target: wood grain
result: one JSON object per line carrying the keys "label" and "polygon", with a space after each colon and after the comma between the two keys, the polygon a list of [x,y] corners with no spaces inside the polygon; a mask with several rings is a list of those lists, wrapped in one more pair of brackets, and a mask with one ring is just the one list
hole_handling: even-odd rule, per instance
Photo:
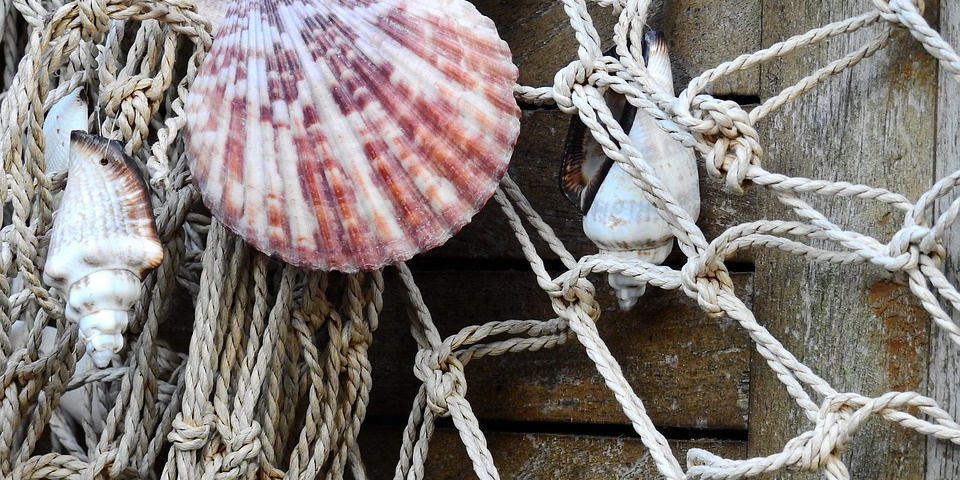
{"label": "wood grain", "polygon": [[[615,478],[645,479],[660,478],[651,457],[638,438],[621,438],[565,434],[484,432],[501,479],[562,479],[605,480]],[[428,454],[425,478],[433,480],[461,480],[475,478],[469,458],[455,430],[440,428],[435,431]],[[366,425],[361,429],[359,444],[370,478],[392,478],[399,455],[402,428]],[[680,463],[685,464],[685,453],[691,448],[701,448],[729,458],[743,458],[746,450],[745,442],[730,440],[704,440],[671,441],[670,446],[679,456]]]}
{"label": "wood grain", "polygon": [[[523,85],[538,86],[552,85],[557,71],[577,58],[577,43],[574,31],[565,12],[563,3],[551,0],[472,0],[479,11],[494,21],[501,36],[510,46],[514,60],[520,71],[518,82]],[[603,8],[593,2],[589,2],[588,11],[598,32],[608,45],[612,45],[613,26],[617,18],[611,8]]]}
{"label": "wood grain", "polygon": [[[918,44],[900,35],[887,50],[822,84],[759,126],[768,152],[763,161],[769,170],[795,176],[841,180],[884,187],[915,198],[928,187],[933,166],[936,68]],[[928,318],[905,286],[890,282],[877,267],[841,267],[819,264],[772,252],[757,253],[755,313],[777,339],[836,389],[874,396],[892,390],[922,390],[924,385],[928,344]],[[843,456],[854,478],[886,479],[919,478],[924,470],[924,438],[876,419],[861,428]],[[811,426],[757,353],[751,371],[750,456],[765,455],[781,450],[785,442]],[[868,7],[860,2],[834,0],[819,2],[766,0],[763,5],[763,44],[769,44],[814,27],[858,14]],[[766,99],[825,63],[856,48],[877,33],[873,31],[835,39],[763,67],[761,94]],[[807,197],[814,207],[841,225],[886,241],[900,228],[903,216],[870,202]],[[773,202],[761,208],[769,218],[795,218]],[[820,478],[798,474],[795,478]]]}
{"label": "wood grain", "polygon": [[[682,32],[670,36],[670,49],[676,88],[681,91],[689,83],[690,79],[726,61],[732,60],[741,54],[750,53],[761,49],[761,2],[757,0],[744,1],[738,0],[683,0],[679,1],[668,1],[651,21],[652,27],[668,32]],[[710,85],[706,92],[718,96],[750,96],[759,95],[760,69],[753,69],[723,78]]]}
{"label": "wood grain", "polygon": [[[695,76],[705,70],[739,55],[760,49],[760,0],[654,0],[652,4],[647,24],[651,28],[665,32],[669,44],[676,85],[680,90]],[[577,43],[562,2],[550,0],[473,0],[474,5],[483,13],[495,21],[501,36],[510,46],[520,71],[519,84],[541,86],[552,85],[557,71],[577,58]],[[757,95],[759,88],[759,69],[718,80],[707,92],[719,95]],[[617,19],[611,8],[603,8],[592,2],[585,2],[604,49],[613,45],[613,27]]]}
{"label": "wood grain", "polygon": [[[632,312],[620,312],[604,278],[598,278],[599,301],[606,307],[598,325],[601,334],[658,426],[703,429],[745,430],[748,368],[751,347],[746,334],[728,320],[713,321],[700,312],[695,303],[676,291],[665,292],[651,287]],[[478,359],[466,366],[467,396],[479,418],[484,420],[624,424],[629,423],[612,393],[607,389],[592,363],[574,339],[566,345],[545,351],[513,353],[502,356]],[[548,319],[555,316],[545,294],[537,286],[532,274],[517,272],[424,272],[414,275],[442,336],[447,336],[468,325],[508,319]],[[409,323],[398,303],[396,282],[388,275],[386,305],[371,353],[374,387],[369,414],[405,419],[419,384],[412,370],[416,349],[407,331]],[[737,289],[749,303],[752,289],[750,274],[736,274]]]}
{"label": "wood grain", "polygon": [[[960,349],[937,327],[932,327],[930,342],[930,359],[928,369],[929,389],[928,394],[955,419],[960,418],[960,384],[957,380],[960,376]],[[954,79],[942,72],[938,78],[937,131],[936,159],[934,181],[960,169],[960,140],[956,135],[945,133],[960,131],[960,87]],[[926,479],[933,480],[952,478],[960,478],[960,447],[930,437],[927,441]],[[940,2],[940,33],[955,49],[960,43],[960,6],[955,2]],[[944,267],[948,277],[953,285],[960,283],[960,230],[956,225],[947,231],[943,244],[947,251],[947,260]],[[957,197],[955,192],[938,206],[937,216],[947,207],[949,200]],[[954,313],[954,322],[960,322],[960,316]]]}

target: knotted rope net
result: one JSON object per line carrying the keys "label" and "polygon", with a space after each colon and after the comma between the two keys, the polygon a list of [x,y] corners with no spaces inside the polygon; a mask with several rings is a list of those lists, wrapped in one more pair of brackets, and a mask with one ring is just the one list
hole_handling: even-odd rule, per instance
{"label": "knotted rope net", "polygon": [[[367,477],[356,442],[372,385],[367,354],[383,304],[383,271],[346,275],[304,271],[267,260],[205,214],[190,183],[182,146],[183,99],[212,40],[206,23],[190,2],[179,0],[0,0],[0,159],[0,202],[4,203],[0,285],[0,478],[316,478]],[[949,75],[960,80],[960,57],[921,16],[922,5],[903,0],[865,2],[864,14],[820,27],[701,73],[675,98],[652,86],[638,51],[650,1],[598,0],[620,16],[612,35],[617,55],[606,56],[583,0],[563,0],[579,45],[575,59],[557,73],[552,87],[516,86],[518,101],[557,105],[563,112],[579,116],[608,155],[624,167],[671,228],[688,261],[679,269],[597,255],[574,258],[508,176],[494,196],[555,313],[555,318],[500,321],[468,327],[447,338],[440,336],[409,269],[403,263],[392,268],[409,299],[411,331],[420,349],[413,369],[422,383],[409,415],[395,478],[421,478],[436,419],[452,418],[480,479],[498,479],[496,467],[466,395],[466,365],[481,357],[555,347],[576,337],[616,397],[664,478],[736,479],[785,469],[820,470],[831,480],[850,477],[838,454],[865,421],[875,416],[935,438],[960,444],[960,427],[934,400],[913,392],[892,392],[876,397],[839,392],[801,362],[761,325],[737,294],[724,262],[740,248],[775,248],[816,262],[875,265],[907,283],[936,324],[960,345],[960,330],[948,311],[960,309],[960,295],[942,272],[944,234],[960,214],[959,171],[941,179],[913,202],[899,193],[865,185],[791,177],[762,168],[762,142],[754,126],[775,110],[896,41],[918,41]],[[780,453],[746,460],[723,459],[699,448],[688,451],[686,470],[652,421],[595,327],[601,313],[588,274],[618,272],[693,298],[710,315],[731,317],[745,330],[809,422],[809,430],[786,443]],[[82,350],[76,326],[64,321],[62,300],[39,280],[54,217],[52,198],[65,181],[45,174],[41,125],[47,108],[81,84],[97,108],[94,132],[120,141],[149,171],[158,228],[165,250],[165,261],[145,282],[129,328],[131,346],[120,367],[75,373]],[[656,118],[663,129],[701,154],[708,171],[736,192],[746,185],[770,190],[797,215],[794,220],[762,220],[736,225],[709,241],[658,179],[607,108],[601,95],[609,88],[624,95],[630,103]],[[830,38],[870,27],[879,32],[871,41],[820,68],[751,110],[703,93],[711,82]],[[801,197],[813,194],[878,201],[903,214],[903,227],[887,240],[842,228]],[[194,318],[188,356],[179,352],[158,335],[159,325],[186,315]],[[533,241],[538,237],[561,260],[567,271],[556,277],[549,275]],[[194,299],[194,310],[180,308],[174,299],[178,288]],[[55,345],[42,351],[43,329],[55,329]],[[63,405],[81,403],[80,416],[71,417]],[[17,344],[12,333],[18,321],[25,333]],[[937,201],[949,206],[935,214]]]}

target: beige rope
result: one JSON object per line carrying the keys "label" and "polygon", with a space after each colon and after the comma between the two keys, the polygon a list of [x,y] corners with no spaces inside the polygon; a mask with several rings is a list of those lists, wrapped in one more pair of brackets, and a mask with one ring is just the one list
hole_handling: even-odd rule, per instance
{"label": "beige rope", "polygon": [[[184,0],[82,0],[63,4],[55,0],[0,0],[0,161],[0,201],[6,206],[0,242],[0,478],[93,478],[106,475],[172,479],[299,478],[367,478],[356,442],[369,400],[371,369],[367,354],[377,329],[384,285],[382,272],[347,275],[307,272],[273,262],[248,247],[198,208],[198,194],[190,185],[180,134],[184,127],[183,100],[212,40],[204,20]],[[471,326],[442,338],[411,272],[403,263],[394,269],[407,296],[412,335],[420,348],[413,369],[422,385],[411,407],[394,479],[421,479],[437,417],[451,416],[479,478],[500,478],[466,394],[469,363],[482,357],[552,348],[575,336],[594,363],[665,478],[729,479],[793,469],[824,472],[827,478],[851,478],[838,455],[868,418],[878,417],[938,439],[960,444],[960,426],[931,399],[912,392],[891,392],[875,397],[839,392],[785,349],[757,320],[738,296],[723,263],[741,249],[772,248],[818,262],[872,264],[903,280],[949,337],[960,345],[960,328],[950,316],[960,309],[960,294],[943,273],[945,231],[960,217],[959,171],[942,179],[914,202],[899,193],[867,185],[787,176],[762,168],[763,142],[754,126],[775,110],[895,42],[919,41],[945,71],[960,79],[960,57],[920,16],[922,6],[905,0],[873,1],[873,10],[811,30],[702,72],[676,98],[650,81],[638,51],[650,0],[596,0],[620,15],[613,32],[597,32],[583,0],[563,0],[578,47],[571,63],[558,71],[551,86],[515,86],[517,100],[552,105],[579,116],[608,155],[623,166],[670,227],[689,260],[679,269],[597,255],[574,258],[508,175],[494,197],[556,315],[546,319],[508,319]],[[733,318],[747,333],[809,422],[809,430],[788,441],[780,453],[748,460],[727,460],[697,448],[689,451],[686,471],[653,423],[596,329],[601,310],[588,274],[615,272],[693,297],[708,314]],[[45,175],[41,129],[44,113],[59,98],[82,84],[95,102],[96,132],[120,140],[148,172],[166,261],[147,279],[129,325],[133,343],[122,366],[95,372],[73,372],[83,350],[74,326],[63,320],[61,302],[39,279],[54,214],[52,200],[64,179]],[[730,189],[767,188],[797,215],[793,220],[759,220],[730,227],[710,242],[668,192],[608,110],[601,96],[607,88],[622,93],[679,141],[701,152],[710,175],[723,178]],[[740,105],[702,93],[714,82],[826,40],[866,29],[876,31],[862,46],[832,60],[747,113]],[[886,240],[844,228],[803,200],[810,194],[879,202],[904,213],[903,228]],[[178,294],[196,302],[189,357],[174,352],[158,337]],[[58,405],[62,394],[78,388],[89,409],[77,420]],[[538,243],[560,258],[567,271],[553,278],[545,269]],[[46,325],[56,326],[58,339],[51,353],[40,352],[41,333]],[[14,345],[9,335],[14,319],[27,323],[24,345]],[[55,446],[52,452],[39,451],[38,438],[48,426]],[[617,56],[603,56],[599,45],[612,34]],[[16,41],[30,31],[24,53]]]}

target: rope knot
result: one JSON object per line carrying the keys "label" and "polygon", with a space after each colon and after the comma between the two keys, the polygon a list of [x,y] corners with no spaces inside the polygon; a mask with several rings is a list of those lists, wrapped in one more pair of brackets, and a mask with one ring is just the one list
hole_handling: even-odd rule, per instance
{"label": "rope knot", "polygon": [[417,355],[415,374],[425,385],[428,405],[438,416],[445,416],[449,415],[448,404],[448,399],[454,396],[465,397],[467,386],[462,363],[453,354],[445,343],[439,350],[431,349],[421,350]]}
{"label": "rope knot", "polygon": [[104,108],[104,113],[109,116],[117,116],[138,111],[143,115],[149,116],[151,102],[157,99],[157,93],[153,91],[154,83],[153,79],[141,76],[137,76],[115,81],[102,86],[100,101]]}
{"label": "rope knot", "polygon": [[797,438],[794,447],[800,449],[801,453],[795,464],[800,470],[813,472],[825,469],[832,471],[846,470],[839,458],[839,453],[845,449],[850,437],[850,422],[861,397],[857,394],[843,393],[836,393],[825,398],[818,412],[816,428],[807,434]]}
{"label": "rope knot", "polygon": [[224,456],[224,460],[221,469],[222,472],[228,472],[233,471],[244,463],[257,460],[262,450],[262,444],[260,438],[262,428],[258,421],[254,421],[251,425],[235,430],[231,430],[223,437],[228,453]]}
{"label": "rope knot", "polygon": [[929,256],[938,256],[942,248],[933,237],[934,233],[932,229],[918,225],[909,225],[896,232],[887,246],[887,254],[889,258],[883,268],[891,272],[900,272],[917,268],[921,254]]}
{"label": "rope knot", "polygon": [[601,312],[601,307],[595,297],[595,287],[587,278],[579,276],[565,276],[554,281],[556,288],[551,294],[554,311],[561,317],[564,318],[563,312],[572,309],[581,309],[591,318],[596,321],[599,317]]}
{"label": "rope knot", "polygon": [[178,451],[191,451],[198,450],[204,446],[210,437],[211,427],[209,423],[200,424],[192,418],[186,417],[185,419],[182,412],[175,417],[172,423],[172,430],[168,435],[168,439]]}
{"label": "rope knot", "polygon": [[574,104],[573,99],[574,91],[577,85],[583,85],[587,84],[588,79],[595,69],[592,64],[589,68],[584,64],[582,60],[575,60],[558,71],[554,78],[553,95],[554,100],[558,108],[563,112],[569,114],[576,114],[577,110]]}
{"label": "rope knot", "polygon": [[78,16],[81,26],[81,38],[87,41],[91,41],[99,35],[106,32],[110,18],[107,12],[107,0],[80,0],[77,2]]}
{"label": "rope knot", "polygon": [[725,265],[720,261],[710,264],[699,261],[699,257],[691,257],[681,269],[681,279],[683,288],[687,294],[691,296],[695,294],[698,304],[710,317],[719,318],[725,314],[723,309],[719,304],[719,296],[721,291],[733,292],[734,288],[733,282]]}
{"label": "rope knot", "polygon": [[696,95],[692,102],[691,129],[710,150],[705,156],[705,165],[709,173],[716,177],[726,176],[727,188],[738,193],[743,193],[743,185],[750,165],[759,165],[763,150],[760,144],[759,136],[748,113],[735,102],[727,100],[717,100],[712,95]]}

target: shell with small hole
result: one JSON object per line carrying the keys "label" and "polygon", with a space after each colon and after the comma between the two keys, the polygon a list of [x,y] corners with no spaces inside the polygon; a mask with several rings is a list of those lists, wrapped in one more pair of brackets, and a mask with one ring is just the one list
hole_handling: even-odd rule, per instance
{"label": "shell with small hole", "polygon": [[445,242],[475,215],[496,189],[507,168],[519,130],[519,110],[512,92],[519,73],[493,22],[463,0],[235,0],[227,7],[211,48],[186,100],[187,154],[194,182],[214,216],[259,250],[304,268],[350,272],[371,269],[400,261]]}
{"label": "shell with small hole", "polygon": [[[624,259],[637,259],[656,264],[662,263],[673,249],[673,235],[670,228],[626,171],[606,156],[580,120],[576,116],[571,122],[561,174],[561,187],[568,198],[584,212],[583,226],[585,234],[598,246],[600,252]],[[633,144],[681,206],[695,219],[699,214],[700,204],[698,175],[694,151],[669,136],[652,117],[629,106],[622,96],[608,90],[605,96],[607,105],[625,128],[629,128],[629,136]],[[651,31],[644,37],[644,55],[648,72],[662,90],[673,95],[673,81],[666,43],[661,35]],[[610,272],[607,279],[615,291],[620,307],[625,310],[632,308],[645,290],[645,283],[633,277]]]}
{"label": "shell with small hole", "polygon": [[103,369],[123,346],[123,334],[127,325],[129,311],[140,296],[141,282],[145,274],[160,264],[164,255],[156,232],[152,210],[143,180],[136,165],[124,152],[121,143],[75,130],[71,135],[70,163],[67,182],[60,212],[54,224],[48,255],[44,268],[44,281],[59,290],[66,300],[65,317],[79,324],[79,332],[95,364]]}

